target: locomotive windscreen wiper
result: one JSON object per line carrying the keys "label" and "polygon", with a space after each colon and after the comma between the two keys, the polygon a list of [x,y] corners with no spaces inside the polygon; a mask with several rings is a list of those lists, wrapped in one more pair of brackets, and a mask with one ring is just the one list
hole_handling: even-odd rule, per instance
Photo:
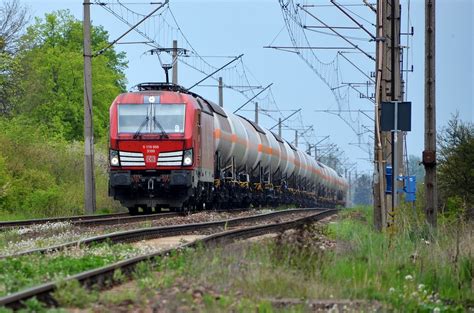
{"label": "locomotive windscreen wiper", "polygon": [[147,115],[145,118],[145,119],[141,124],[138,129],[135,133],[133,137],[135,139],[139,136],[140,136],[142,128],[147,124],[149,120],[149,116]]}
{"label": "locomotive windscreen wiper", "polygon": [[157,117],[153,116],[153,119],[152,119],[155,126],[156,126],[160,129],[161,133],[161,137],[168,138],[170,137],[168,135],[162,126],[156,118]]}

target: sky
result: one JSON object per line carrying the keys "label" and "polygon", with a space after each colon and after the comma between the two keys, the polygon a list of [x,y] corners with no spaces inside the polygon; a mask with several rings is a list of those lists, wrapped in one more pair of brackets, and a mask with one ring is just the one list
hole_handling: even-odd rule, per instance
{"label": "sky", "polygon": [[[337,50],[313,50],[320,62],[309,62],[317,72],[294,53],[262,48],[268,45],[291,46],[291,42],[278,0],[237,1],[225,0],[215,1],[170,0],[170,7],[182,33],[169,27],[166,23],[174,25],[173,16],[168,12],[164,16],[165,23],[161,17],[152,18],[140,29],[164,46],[170,47],[173,39],[178,39],[178,46],[190,49],[190,45],[209,63],[216,67],[223,65],[232,59],[221,56],[236,56],[244,53],[241,64],[239,60],[221,73],[225,84],[234,85],[247,84],[242,75],[244,68],[251,85],[266,86],[272,82],[272,94],[262,93],[258,101],[271,117],[261,114],[259,120],[263,126],[269,128],[275,125],[275,119],[282,118],[301,108],[301,112],[286,122],[287,127],[298,128],[313,126],[313,130],[298,138],[299,148],[305,148],[305,140],[314,143],[331,136],[320,144],[322,151],[330,143],[336,143],[344,152],[343,156],[347,164],[356,163],[358,173],[371,173],[373,165],[369,159],[368,148],[364,143],[370,141],[373,121],[361,113],[344,111],[359,110],[372,116],[373,103],[360,97],[356,91],[346,86],[331,91],[330,87],[346,82],[364,83],[369,79],[345,60],[340,57],[332,64]],[[438,129],[446,124],[450,117],[457,112],[464,121],[474,122],[474,70],[473,66],[474,6],[471,0],[437,0],[437,50],[436,54],[437,80],[437,117]],[[407,101],[412,101],[412,129],[407,138],[407,153],[421,156],[424,137],[424,0],[402,0],[402,28],[406,31],[408,10],[410,14],[409,24],[414,27],[414,37],[402,36],[402,45],[409,38],[410,47],[405,57],[415,70],[408,77]],[[129,88],[141,82],[164,80],[164,74],[157,56],[146,53],[151,48],[144,44],[124,44],[115,46],[117,50],[126,52],[129,63],[126,72]],[[82,1],[74,0],[22,0],[30,8],[31,16],[43,17],[45,13],[60,9],[68,9],[77,19],[82,19]],[[101,6],[93,5],[90,10],[94,25],[101,25],[110,33],[110,40],[117,38],[129,28]],[[311,13],[332,26],[353,26],[352,22],[334,6],[307,8]],[[306,35],[311,45],[320,47],[327,46],[348,47],[348,43],[337,37],[311,32]],[[179,67],[179,83],[187,88],[205,76],[201,73],[180,62]],[[362,30],[344,30],[344,34],[369,54],[374,52],[374,45]],[[374,71],[375,63],[364,55],[348,49],[345,55],[367,75]],[[224,92],[224,107],[233,111],[247,101],[240,93],[226,88]],[[192,90],[216,102],[218,95],[215,81],[210,79]],[[370,30],[376,16],[366,7],[349,7],[358,19]],[[127,7],[135,11],[146,14],[156,7],[142,0],[123,0]],[[209,73],[211,68],[203,67],[195,55],[182,60]],[[148,41],[136,33],[130,33],[121,42]],[[253,104],[249,104],[239,113],[253,119]],[[283,128],[283,136],[290,141],[295,141],[295,131]],[[300,13],[306,25],[317,25],[314,19],[305,13]],[[328,0],[303,1],[308,4],[330,4]],[[108,6],[118,14],[125,12],[123,6]],[[170,58],[165,54],[161,54],[162,63],[170,63]],[[363,3],[357,0],[345,1],[339,0],[343,4]],[[343,95],[341,102],[337,103],[334,93]],[[359,91],[365,95],[367,88],[358,86]],[[295,30],[296,35],[302,39],[300,30]],[[333,113],[343,110],[340,117]],[[129,12],[129,18],[133,19],[133,14]],[[184,42],[183,33],[188,42]]]}

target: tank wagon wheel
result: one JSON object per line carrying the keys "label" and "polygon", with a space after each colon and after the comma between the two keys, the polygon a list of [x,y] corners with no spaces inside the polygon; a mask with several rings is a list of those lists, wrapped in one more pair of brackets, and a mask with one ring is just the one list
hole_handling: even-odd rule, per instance
{"label": "tank wagon wheel", "polygon": [[196,205],[190,203],[186,201],[179,207],[170,207],[170,210],[181,213],[189,213],[196,210]]}
{"label": "tank wagon wheel", "polygon": [[245,197],[242,202],[241,204],[242,208],[246,209],[249,208],[250,208],[252,201],[250,198],[251,197]]}
{"label": "tank wagon wheel", "polygon": [[[153,209],[152,207],[137,205],[136,206],[130,207],[128,208],[130,215],[148,214],[152,214],[153,213]],[[140,207],[142,211],[141,213],[140,211]]]}

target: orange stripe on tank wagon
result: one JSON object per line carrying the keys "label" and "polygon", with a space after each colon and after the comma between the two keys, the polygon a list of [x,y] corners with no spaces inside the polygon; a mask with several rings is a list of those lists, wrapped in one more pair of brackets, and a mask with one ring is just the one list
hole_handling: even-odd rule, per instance
{"label": "orange stripe on tank wagon", "polygon": [[[285,158],[281,156],[281,154],[274,150],[270,147],[262,145],[263,144],[255,145],[244,139],[242,139],[235,134],[230,134],[219,129],[215,129],[214,134],[214,138],[220,138],[227,141],[243,145],[249,148],[253,148],[250,150],[256,150],[265,154],[272,155],[276,156],[292,164],[296,167],[300,167],[301,163],[302,162],[298,162],[296,158],[287,157]],[[304,166],[305,169],[309,169],[311,167]],[[323,176],[323,177],[327,179],[327,176]]]}

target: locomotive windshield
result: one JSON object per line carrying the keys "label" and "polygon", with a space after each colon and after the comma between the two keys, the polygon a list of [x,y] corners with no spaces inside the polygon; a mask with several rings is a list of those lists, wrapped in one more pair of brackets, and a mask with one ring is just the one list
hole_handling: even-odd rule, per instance
{"label": "locomotive windshield", "polygon": [[118,132],[121,133],[173,133],[184,133],[185,111],[185,104],[118,104]]}

